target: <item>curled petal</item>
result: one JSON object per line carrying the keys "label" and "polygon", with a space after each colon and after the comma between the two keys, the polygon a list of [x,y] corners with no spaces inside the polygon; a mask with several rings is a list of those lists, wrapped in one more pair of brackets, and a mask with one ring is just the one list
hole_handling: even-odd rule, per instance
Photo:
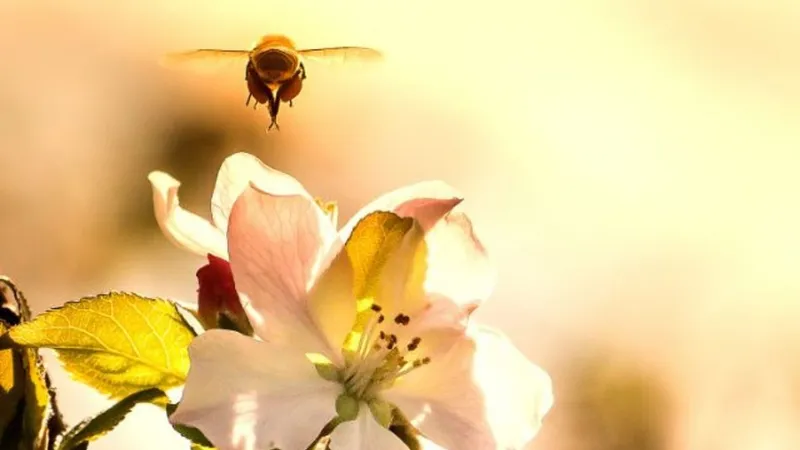
{"label": "curled petal", "polygon": [[383,211],[392,212],[402,217],[410,217],[416,219],[424,228],[428,228],[451,210],[462,201],[461,195],[456,189],[441,181],[426,181],[400,188],[380,196],[357,212],[345,225],[339,232],[345,241],[360,220],[375,211]]}
{"label": "curled petal", "polygon": [[335,428],[330,437],[330,450],[408,450],[408,447],[399,438],[386,428],[382,427],[375,419],[366,405],[362,404],[358,416],[355,420],[341,423]]}
{"label": "curled petal", "polygon": [[373,201],[356,213],[340,231],[340,236],[348,237],[361,219],[377,210],[393,212],[399,216],[415,218],[425,232],[425,260],[426,267],[424,291],[435,298],[445,297],[460,305],[469,313],[492,293],[495,283],[495,274],[484,247],[474,232],[471,222],[466,214],[452,210],[462,202],[461,194],[454,188],[441,181],[427,181],[401,188],[386,194]]}
{"label": "curled petal", "polygon": [[311,444],[323,428],[335,415],[335,400],[341,389],[338,384],[325,381],[317,375],[312,365],[300,351],[263,342],[226,330],[210,330],[196,338],[189,347],[191,366],[180,404],[170,418],[171,422],[198,428],[219,450],[252,450],[265,448],[304,449]]}
{"label": "curled petal", "polygon": [[177,246],[202,256],[211,254],[224,259],[228,259],[227,246],[224,233],[206,220],[183,209],[179,204],[178,193],[180,182],[167,173],[155,171],[148,174],[148,179],[151,183],[153,191],[154,212],[160,228],[170,241]]}
{"label": "curled petal", "polygon": [[489,297],[495,286],[496,275],[484,247],[475,234],[471,222],[465,213],[453,212],[444,217],[429,230],[426,236],[428,255],[427,263],[428,267],[425,282],[425,291],[430,294],[440,295],[448,298],[469,312],[473,310]]}
{"label": "curled petal", "polygon": [[533,439],[541,425],[542,419],[553,405],[552,384],[550,378],[543,370],[533,364],[501,334],[482,327],[475,327],[446,354],[400,380],[387,395],[430,440],[445,448],[469,450],[498,449],[520,450]]}
{"label": "curled petal", "polygon": [[[411,322],[397,332],[402,334],[413,333],[418,334],[430,329],[443,328],[463,330],[470,315],[486,291],[479,291],[481,284],[487,284],[490,289],[493,284],[492,272],[487,261],[474,254],[473,249],[458,247],[471,245],[459,240],[460,227],[451,223],[447,215],[426,234],[416,222],[405,235],[400,243],[389,256],[380,277],[377,301],[384,309],[386,317],[393,318],[400,313],[411,316]],[[485,270],[466,270],[474,268]],[[487,266],[481,267],[481,262]]]}
{"label": "curled petal", "polygon": [[[324,351],[327,343],[309,311],[308,292],[335,245],[337,235],[330,222],[313,201],[301,195],[279,196],[261,192],[251,186],[240,195],[231,211],[228,233],[228,244],[232,272],[239,293],[251,303],[252,308],[245,307],[257,335],[265,340],[302,340],[309,346],[308,351],[317,352]],[[253,310],[261,317],[253,317]]]}
{"label": "curled petal", "polygon": [[299,195],[311,198],[303,186],[295,179],[289,175],[272,168],[266,165],[253,155],[242,152],[227,156],[218,173],[212,198],[212,217],[216,226],[224,232],[227,232],[229,218],[231,210],[236,200],[248,187],[251,183],[263,192],[275,195]]}

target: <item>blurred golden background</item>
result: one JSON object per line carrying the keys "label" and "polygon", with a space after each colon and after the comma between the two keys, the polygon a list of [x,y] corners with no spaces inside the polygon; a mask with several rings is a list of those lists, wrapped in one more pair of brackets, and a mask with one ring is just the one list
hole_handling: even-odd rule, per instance
{"label": "blurred golden background", "polygon": [[[532,450],[795,450],[800,448],[800,225],[800,2],[789,0],[632,0],[492,1],[339,1],[81,0],[69,2],[0,0],[0,270],[17,280],[37,311],[99,291],[127,289],[191,302],[195,296],[195,272],[202,261],[173,247],[159,233],[153,217],[147,171],[164,168],[183,181],[182,202],[205,216],[217,168],[226,155],[244,149],[300,179],[316,195],[338,201],[345,218],[380,192],[423,179],[442,178],[465,192],[467,208],[500,271],[499,285],[477,318],[504,331],[555,379],[556,402]],[[293,109],[281,108],[279,133],[266,134],[267,113],[245,108],[244,68],[234,66],[209,75],[163,69],[157,61],[164,52],[199,47],[246,47],[263,33],[286,33],[300,46],[367,45],[383,50],[386,62],[364,67],[307,64],[308,80]],[[93,449],[187,448],[154,408],[142,407]],[[63,409],[70,424],[103,408],[108,402],[67,378],[50,358]]]}

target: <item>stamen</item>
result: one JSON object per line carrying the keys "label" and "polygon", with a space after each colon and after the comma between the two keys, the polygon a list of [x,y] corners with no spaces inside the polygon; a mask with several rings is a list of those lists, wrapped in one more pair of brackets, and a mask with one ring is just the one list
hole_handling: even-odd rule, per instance
{"label": "stamen", "polygon": [[405,327],[410,323],[411,317],[403,313],[398,313],[388,327],[382,325],[385,321],[385,316],[381,313],[382,309],[378,304],[374,304],[369,308],[376,314],[372,315],[359,339],[355,359],[350,362],[343,377],[346,390],[355,398],[368,399],[374,397],[379,391],[392,385],[396,379],[430,363],[430,358],[426,357],[422,358],[407,359],[408,354],[418,350],[422,341],[417,335],[408,341],[401,343],[397,335],[391,332],[396,326]]}
{"label": "stamen", "polygon": [[410,322],[410,317],[401,313],[394,318],[394,322],[397,324],[405,326],[409,324]]}

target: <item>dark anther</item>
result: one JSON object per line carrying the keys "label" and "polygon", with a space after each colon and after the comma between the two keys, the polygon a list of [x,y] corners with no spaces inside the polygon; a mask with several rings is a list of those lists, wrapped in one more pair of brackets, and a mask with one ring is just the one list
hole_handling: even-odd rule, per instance
{"label": "dark anther", "polygon": [[428,357],[424,357],[422,360],[422,364],[427,364],[431,362],[431,359]]}
{"label": "dark anther", "polygon": [[379,333],[379,338],[380,340],[384,340],[386,339],[386,335],[384,331],[381,330]]}
{"label": "dark anther", "polygon": [[385,320],[385,317],[381,314],[380,316],[379,314],[378,321],[376,321],[380,324],[381,323]]}
{"label": "dark anther", "polygon": [[383,309],[377,304],[372,304],[371,307],[372,310],[376,312],[379,312]]}
{"label": "dark anther", "polygon": [[412,351],[416,350],[421,342],[421,338],[417,337],[416,337],[412,339],[412,340],[407,346],[408,351]]}
{"label": "dark anther", "polygon": [[402,314],[398,314],[394,319],[394,322],[401,325],[408,325],[410,321],[410,317],[401,313]]}

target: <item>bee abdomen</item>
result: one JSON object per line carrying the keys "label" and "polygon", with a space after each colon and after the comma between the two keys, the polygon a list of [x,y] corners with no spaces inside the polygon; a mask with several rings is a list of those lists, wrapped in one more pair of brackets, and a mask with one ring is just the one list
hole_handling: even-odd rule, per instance
{"label": "bee abdomen", "polygon": [[283,81],[293,76],[296,70],[298,61],[296,56],[282,49],[267,49],[252,56],[252,60],[257,72],[267,83]]}

